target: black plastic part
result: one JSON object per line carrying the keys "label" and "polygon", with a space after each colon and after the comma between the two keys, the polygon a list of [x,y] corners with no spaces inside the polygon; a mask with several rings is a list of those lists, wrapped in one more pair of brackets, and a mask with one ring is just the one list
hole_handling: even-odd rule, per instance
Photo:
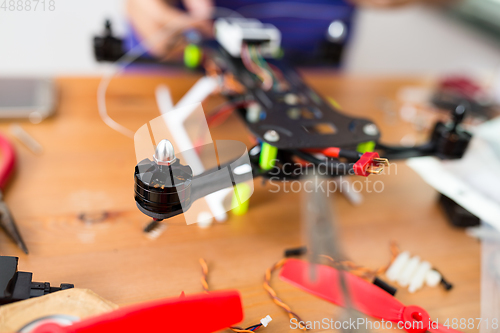
{"label": "black plastic part", "polygon": [[436,157],[437,156],[444,159],[452,159],[461,158],[465,152],[472,137],[472,135],[460,127],[460,125],[464,118],[466,112],[469,108],[469,104],[459,104],[453,112],[453,120],[450,124],[445,124],[439,121],[434,128],[431,140],[434,144]]}
{"label": "black plastic part", "polygon": [[270,42],[271,40],[268,38],[245,38],[244,37],[243,42],[249,45],[262,45]]}
{"label": "black plastic part", "polygon": [[467,227],[476,226],[480,224],[480,219],[459,205],[454,201],[441,193],[439,201],[445,212],[449,220],[454,226],[461,227]]}
{"label": "black plastic part", "polygon": [[453,287],[453,284],[452,284],[445,279],[443,273],[436,269],[436,268],[432,268],[441,275],[441,279],[440,283],[446,291],[450,291]]}
{"label": "black plastic part", "polygon": [[171,166],[166,166],[158,165],[149,159],[145,159],[138,164],[135,168],[134,178],[135,184],[135,198],[137,206],[141,212],[155,219],[160,220],[166,219],[183,213],[184,210],[189,208],[192,202],[191,193],[191,188],[193,177],[191,167],[182,165],[177,159]]}
{"label": "black plastic part", "polygon": [[307,248],[306,246],[302,246],[302,247],[287,249],[285,250],[284,255],[284,256],[288,258],[289,257],[301,256],[307,253]]}
{"label": "black plastic part", "polygon": [[[280,62],[270,60],[273,66],[278,67],[289,87],[285,91],[274,87],[268,91],[261,89],[261,81],[247,69],[239,58],[235,58],[220,48],[219,53],[221,61],[227,65],[229,71],[234,74],[240,83],[246,87],[246,100],[257,102],[262,109],[259,120],[254,122],[247,121],[245,108],[237,111],[252,133],[260,140],[268,143],[280,149],[299,149],[337,147],[348,148],[355,148],[357,144],[369,141],[378,141],[380,134],[375,124],[367,119],[355,118],[342,114],[330,103],[309,87],[295,71]],[[276,131],[280,136],[279,140],[271,142],[266,139],[264,135],[271,130]],[[294,95],[295,102],[291,103],[286,101],[289,94]],[[371,131],[364,131],[366,125],[371,127]]]}
{"label": "black plastic part", "polygon": [[[162,219],[153,218],[153,220],[144,227],[143,232],[147,233],[151,232],[157,228],[162,220]],[[139,209],[141,210],[140,206],[138,204]]]}
{"label": "black plastic part", "polygon": [[6,299],[12,297],[13,288],[15,283],[18,263],[18,258],[16,257],[1,256],[0,259],[0,305],[1,303],[1,299]]}
{"label": "black plastic part", "polygon": [[[219,165],[219,166],[206,171],[196,176],[193,180],[191,200],[194,201],[214,192],[227,188],[227,171],[231,179],[232,186],[248,181],[252,180],[258,175],[252,168],[252,173],[242,174],[240,175],[233,172],[233,168],[246,163],[243,159],[234,161]],[[222,170],[228,170],[221,172],[218,172]]]}
{"label": "black plastic part", "polygon": [[341,42],[333,42],[326,40],[322,42],[320,48],[320,63],[323,64],[339,65],[341,64],[345,48],[345,43]]}
{"label": "black plastic part", "polygon": [[382,280],[377,277],[376,276],[372,283],[383,290],[390,294],[390,295],[395,296],[397,289],[389,284]]}
{"label": "black plastic part", "polygon": [[16,257],[0,256],[0,305],[6,304],[31,298],[45,295],[54,292],[67,289],[74,288],[74,285],[65,283],[60,285],[60,287],[51,287],[49,282],[42,283],[38,282],[32,282],[32,273],[28,272],[21,272],[17,271],[18,258]]}
{"label": "black plastic part", "polygon": [[448,291],[452,289],[453,288],[453,284],[449,283],[448,281],[443,278],[442,278],[440,282],[441,284],[444,288],[444,289]]}
{"label": "black plastic part", "polygon": [[96,60],[101,61],[109,61],[113,62],[118,60],[124,55],[124,51],[123,42],[120,38],[113,36],[112,26],[110,21],[106,19],[105,26],[104,36],[94,36],[94,53]]}

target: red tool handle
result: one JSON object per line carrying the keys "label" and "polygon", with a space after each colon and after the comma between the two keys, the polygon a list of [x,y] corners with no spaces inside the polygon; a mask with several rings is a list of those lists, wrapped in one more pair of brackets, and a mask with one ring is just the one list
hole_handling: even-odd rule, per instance
{"label": "red tool handle", "polygon": [[108,313],[86,319],[69,326],[62,326],[52,323],[43,325],[35,329],[33,333],[107,333],[114,332],[127,333],[150,332],[165,332],[210,333],[226,328],[243,320],[243,313],[240,295],[237,291],[223,291],[162,300],[125,307]]}
{"label": "red tool handle", "polygon": [[[305,261],[290,259],[284,265],[280,274],[281,279],[308,292],[341,306],[345,306],[344,293],[340,285],[340,274],[343,274],[343,276],[350,300],[350,305],[355,309],[365,314],[396,323],[402,324],[406,331],[412,333],[423,333],[429,331],[438,333],[451,332],[460,332],[455,330],[440,326],[436,330],[427,312],[423,309],[417,306],[405,306],[387,292],[376,286],[354,275],[347,272],[341,272],[329,266],[312,264]],[[311,270],[316,269],[315,281],[311,281]]]}

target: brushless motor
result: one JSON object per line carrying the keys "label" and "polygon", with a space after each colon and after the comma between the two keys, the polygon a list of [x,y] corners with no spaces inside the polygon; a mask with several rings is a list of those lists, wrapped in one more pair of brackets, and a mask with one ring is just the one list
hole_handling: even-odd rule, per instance
{"label": "brushless motor", "polygon": [[463,129],[460,125],[465,117],[466,111],[471,107],[467,104],[461,104],[457,106],[452,115],[453,119],[448,125],[441,122],[437,122],[433,131],[431,141],[435,143],[436,155],[445,159],[453,159],[462,158],[472,138],[471,134]]}
{"label": "brushless motor", "polygon": [[135,183],[135,201],[140,211],[156,220],[163,220],[181,214],[191,206],[191,188],[193,177],[193,173],[190,167],[180,164],[180,161],[175,157],[173,145],[167,140],[163,140],[157,145],[153,160],[148,159],[144,159],[136,165],[134,177]]}

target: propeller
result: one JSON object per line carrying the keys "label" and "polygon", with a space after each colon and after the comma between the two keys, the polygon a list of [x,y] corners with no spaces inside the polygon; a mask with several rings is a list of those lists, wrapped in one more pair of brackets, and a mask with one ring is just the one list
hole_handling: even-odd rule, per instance
{"label": "propeller", "polygon": [[[340,279],[343,279],[349,295],[349,305],[354,309],[367,315],[396,323],[401,328],[410,333],[423,333],[428,331],[434,333],[461,333],[459,331],[445,327],[431,320],[429,314],[423,308],[416,306],[405,306],[390,294],[376,286],[354,275],[347,272],[340,273],[337,269],[326,265],[314,264],[304,261],[290,258],[284,265],[280,274],[281,279],[297,287],[337,305],[346,306],[345,294],[341,288]],[[315,276],[311,278],[311,270],[315,271]]]}
{"label": "propeller", "polygon": [[169,332],[208,333],[218,331],[231,326],[243,320],[243,313],[240,295],[237,291],[221,291],[208,294],[200,294],[166,299],[125,307],[114,311],[80,321],[68,326],[63,326],[53,323],[44,324],[35,329],[32,333],[104,333],[115,332],[126,333],[149,332]]}

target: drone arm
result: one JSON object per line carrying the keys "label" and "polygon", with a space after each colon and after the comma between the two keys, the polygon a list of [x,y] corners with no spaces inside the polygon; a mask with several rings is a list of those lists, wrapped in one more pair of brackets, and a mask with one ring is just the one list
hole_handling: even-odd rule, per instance
{"label": "drone arm", "polygon": [[251,166],[246,162],[238,164],[238,160],[234,161],[206,171],[203,173],[194,177],[192,185],[191,200],[194,201],[207,195],[250,180],[253,180],[254,176]]}

